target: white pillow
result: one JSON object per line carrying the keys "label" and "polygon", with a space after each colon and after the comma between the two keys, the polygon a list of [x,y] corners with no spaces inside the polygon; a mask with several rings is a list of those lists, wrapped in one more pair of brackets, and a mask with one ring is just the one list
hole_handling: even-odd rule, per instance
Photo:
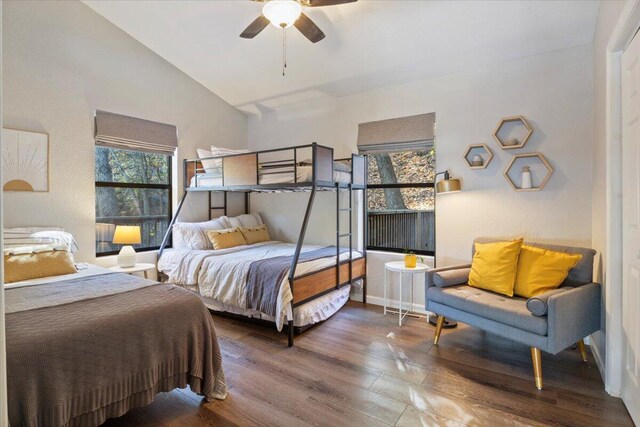
{"label": "white pillow", "polygon": [[[250,152],[246,149],[240,149],[238,150],[221,147],[211,146],[211,151],[203,149],[197,149],[198,158],[201,159],[205,158],[223,156],[236,154],[240,154]],[[222,159],[210,159],[208,160],[202,160],[202,164],[204,169],[206,173],[217,174],[222,174]]]}
{"label": "white pillow", "polygon": [[259,213],[253,213],[249,214],[245,214],[235,217],[222,217],[226,218],[231,228],[232,227],[256,227],[264,224],[264,223]]}
{"label": "white pillow", "polygon": [[223,147],[211,146],[211,152],[213,156],[222,156],[247,153],[250,151],[247,149],[232,149]]}
{"label": "white pillow", "polygon": [[[221,173],[222,159],[211,159],[207,160],[200,160],[206,173],[215,174],[215,173],[219,174]],[[207,150],[203,149],[197,149],[198,158],[203,159],[211,157],[215,157],[213,153]]]}
{"label": "white pillow", "polygon": [[213,245],[207,236],[206,231],[211,230],[221,230],[231,228],[226,217],[221,217],[216,219],[204,222],[194,223],[179,222],[174,224],[172,233],[173,237],[173,249],[187,249],[198,250],[213,249]]}
{"label": "white pillow", "polygon": [[52,230],[45,231],[41,231],[31,234],[31,237],[46,240],[51,243],[66,244],[71,252],[74,253],[78,251],[78,246],[72,234],[64,231]]}
{"label": "white pillow", "polygon": [[4,229],[4,243],[5,247],[14,247],[34,245],[45,245],[57,243],[66,243],[70,249],[74,253],[78,251],[78,247],[72,234],[65,232],[63,228],[55,227],[24,227],[22,228],[8,228]]}

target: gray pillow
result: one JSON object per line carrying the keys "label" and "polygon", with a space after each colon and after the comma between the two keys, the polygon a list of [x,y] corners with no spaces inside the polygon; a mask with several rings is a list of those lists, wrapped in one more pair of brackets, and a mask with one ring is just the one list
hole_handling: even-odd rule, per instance
{"label": "gray pillow", "polygon": [[461,268],[455,269],[442,271],[433,273],[433,284],[438,287],[442,288],[443,287],[458,285],[467,283],[470,272],[470,268]]}
{"label": "gray pillow", "polygon": [[546,293],[529,298],[526,302],[526,307],[533,315],[538,316],[543,316],[547,314],[548,308],[548,301],[550,297],[556,294],[564,292],[574,288],[567,286],[545,292]]}

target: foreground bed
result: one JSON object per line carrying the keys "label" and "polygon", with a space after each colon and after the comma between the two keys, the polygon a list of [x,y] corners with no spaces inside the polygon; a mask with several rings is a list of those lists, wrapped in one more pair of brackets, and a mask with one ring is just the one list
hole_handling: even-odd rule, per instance
{"label": "foreground bed", "polygon": [[108,418],[120,416],[132,408],[150,403],[157,393],[187,386],[208,400],[225,398],[227,391],[221,364],[221,355],[210,314],[198,297],[180,288],[91,266],[79,273],[5,285],[7,361],[10,423],[15,426],[99,425]]}

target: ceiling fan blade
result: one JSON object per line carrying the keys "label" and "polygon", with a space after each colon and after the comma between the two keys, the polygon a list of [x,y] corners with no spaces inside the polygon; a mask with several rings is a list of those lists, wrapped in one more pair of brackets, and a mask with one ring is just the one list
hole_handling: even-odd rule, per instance
{"label": "ceiling fan blade", "polygon": [[241,38],[251,39],[258,35],[264,28],[268,26],[270,22],[265,16],[261,14],[261,15],[252,22],[240,35]]}
{"label": "ceiling fan blade", "polygon": [[302,34],[312,42],[316,43],[320,41],[325,38],[325,34],[320,29],[310,18],[303,13],[301,13],[300,17],[295,21],[294,25]]}
{"label": "ceiling fan blade", "polygon": [[358,1],[356,0],[303,0],[304,3],[309,7],[319,7],[336,5],[350,3]]}

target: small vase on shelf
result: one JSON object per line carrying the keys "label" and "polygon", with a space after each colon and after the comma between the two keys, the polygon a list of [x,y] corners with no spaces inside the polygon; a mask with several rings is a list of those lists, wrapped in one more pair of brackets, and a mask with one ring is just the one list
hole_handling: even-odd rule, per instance
{"label": "small vase on shelf", "polygon": [[529,166],[524,166],[522,171],[521,184],[521,188],[524,189],[531,189],[532,187],[532,177],[531,173],[530,168]]}
{"label": "small vase on shelf", "polygon": [[476,167],[483,166],[484,162],[481,156],[480,155],[476,155],[472,158],[471,162],[471,166],[474,167]]}

